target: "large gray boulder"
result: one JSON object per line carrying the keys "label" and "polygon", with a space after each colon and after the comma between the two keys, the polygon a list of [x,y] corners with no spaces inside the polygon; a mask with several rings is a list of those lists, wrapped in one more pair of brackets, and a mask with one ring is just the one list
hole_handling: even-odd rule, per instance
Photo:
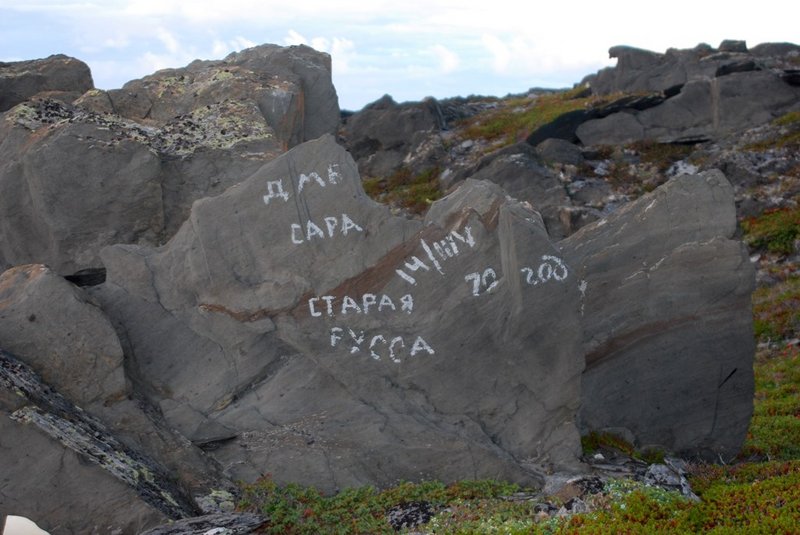
{"label": "large gray boulder", "polygon": [[388,485],[398,480],[496,477],[536,485],[542,468],[573,464],[581,450],[574,421],[583,362],[579,355],[578,282],[553,248],[540,217],[490,183],[471,181],[432,207],[423,223],[396,217],[364,195],[354,160],[327,135],[277,158],[223,195],[195,203],[188,221],[168,244],[158,249],[118,245],[102,251],[109,281],[91,291],[117,325],[133,358],[131,365],[153,403],[158,403],[169,424],[211,452],[233,478],[251,481],[268,472],[278,481],[313,484],[327,491],[360,484]]}
{"label": "large gray boulder", "polygon": [[[136,533],[145,526],[158,524],[169,518],[180,518],[200,512],[192,497],[206,495],[213,489],[224,489],[232,486],[205,454],[173,431],[133,388],[139,380],[126,374],[123,350],[114,328],[94,301],[83,291],[42,265],[18,266],[0,275],[0,444],[0,472],[5,480],[0,491],[0,513],[29,515],[52,533],[109,533],[121,528],[121,533]],[[42,499],[43,489],[47,489],[47,499]]]}
{"label": "large gray boulder", "polygon": [[93,88],[93,82],[89,68],[84,62],[64,55],[53,55],[48,58],[15,62],[0,62],[0,112],[4,112],[18,104],[44,92],[50,97],[69,102],[77,98],[87,91]]}
{"label": "large gray boulder", "polygon": [[158,242],[164,226],[159,157],[135,130],[125,125],[115,129],[89,117],[75,122],[73,111],[55,101],[48,100],[21,104],[4,114],[0,122],[0,151],[4,156],[0,165],[0,211],[5,215],[0,221],[0,266],[44,262],[63,274],[99,265],[97,254],[100,248],[111,243]]}
{"label": "large gray boulder", "polygon": [[9,215],[0,221],[0,268],[29,263],[46,263],[62,275],[102,266],[98,253],[103,246],[116,243],[161,244],[174,234],[185,220],[193,201],[220,193],[297,143],[336,131],[339,121],[338,101],[331,81],[330,57],[307,47],[264,45],[233,54],[220,61],[197,61],[184,68],[161,71],[112,91],[89,90],[71,106],[45,97],[18,104],[0,117],[0,212]]}
{"label": "large gray boulder", "polygon": [[102,111],[111,111],[123,117],[137,121],[160,125],[208,106],[229,100],[254,104],[286,148],[327,133],[335,133],[339,123],[338,98],[331,79],[331,57],[304,45],[285,47],[266,44],[231,54],[221,61],[196,61],[183,68],[162,70],[138,80],[132,80],[119,89],[97,93],[84,102],[87,107],[91,101]]}
{"label": "large gray boulder", "polygon": [[437,100],[429,98],[419,102],[398,104],[388,94],[378,100],[368,105],[362,110],[346,118],[340,131],[340,136],[345,147],[353,156],[363,177],[387,177],[413,162],[412,172],[419,172],[436,165],[436,160],[445,153],[437,134],[446,128],[445,120]]}
{"label": "large gray boulder", "polygon": [[533,147],[525,143],[521,143],[486,157],[479,163],[475,172],[469,175],[475,180],[488,180],[498,185],[509,195],[520,201],[529,203],[541,216],[550,237],[555,240],[563,238],[573,230],[569,221],[565,221],[562,216],[571,204],[564,185],[553,170],[546,166]]}
{"label": "large gray boulder", "polygon": [[745,437],[752,411],[754,342],[749,300],[756,279],[745,248],[735,237],[736,221],[732,187],[719,170],[679,177],[611,214],[608,218],[588,225],[558,244],[580,281],[583,341],[586,363],[582,386],[581,430],[626,429],[643,445],[710,458],[731,458],[737,453]]}
{"label": "large gray boulder", "polygon": [[130,391],[125,376],[123,351],[114,328],[98,307],[92,303],[83,291],[40,264],[15,267],[0,275],[0,348],[25,358],[26,363],[39,373],[45,381],[80,406],[88,408],[93,405],[109,405],[125,398]]}

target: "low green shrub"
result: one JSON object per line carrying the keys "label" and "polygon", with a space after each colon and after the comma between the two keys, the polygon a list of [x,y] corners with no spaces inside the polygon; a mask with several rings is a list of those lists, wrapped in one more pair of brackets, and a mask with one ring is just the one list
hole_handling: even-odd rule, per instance
{"label": "low green shrub", "polygon": [[792,207],[767,210],[762,215],[746,218],[741,221],[745,242],[753,249],[784,255],[790,255],[794,250],[794,242],[800,235],[800,207]]}
{"label": "low green shrub", "polygon": [[409,168],[403,167],[388,177],[367,178],[363,182],[365,192],[372,198],[378,201],[402,207],[414,213],[422,214],[426,211],[432,202],[442,197],[442,192],[439,182],[440,168],[436,166],[414,175]]}
{"label": "low green shrub", "polygon": [[772,286],[757,287],[752,296],[754,323],[754,330],[757,340],[763,342],[784,340],[800,337],[800,277],[794,275]]}

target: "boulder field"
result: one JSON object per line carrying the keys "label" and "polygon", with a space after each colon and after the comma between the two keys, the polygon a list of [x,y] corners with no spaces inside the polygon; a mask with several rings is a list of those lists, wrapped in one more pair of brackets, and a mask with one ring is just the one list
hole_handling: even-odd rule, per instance
{"label": "boulder field", "polygon": [[[30,67],[0,63],[6,82],[0,126],[0,266],[0,365],[0,514],[26,515],[52,533],[139,533],[172,519],[204,528],[239,526],[243,534],[265,519],[232,513],[237,481],[251,482],[268,475],[278,482],[313,485],[328,493],[359,485],[389,486],[402,480],[499,478],[538,488],[553,471],[581,472],[581,433],[611,430],[638,444],[692,457],[733,458],[744,440],[752,410],[754,347],[750,306],[755,273],[736,231],[734,189],[720,170],[680,174],[648,193],[575,229],[563,216],[567,193],[541,155],[581,161],[581,151],[564,139],[498,153],[473,170],[419,219],[397,212],[365,195],[360,168],[390,170],[393,156],[364,141],[351,156],[346,143],[371,137],[369,119],[402,108],[409,133],[432,121],[442,128],[453,113],[429,101],[411,111],[387,100],[349,118],[341,133],[328,56],[306,48],[264,45],[219,60],[156,73],[108,93],[94,90],[81,62],[58,56],[34,64],[44,73],[58,61],[58,80],[35,87],[21,78]],[[425,146],[424,138],[398,134],[393,151]]]}

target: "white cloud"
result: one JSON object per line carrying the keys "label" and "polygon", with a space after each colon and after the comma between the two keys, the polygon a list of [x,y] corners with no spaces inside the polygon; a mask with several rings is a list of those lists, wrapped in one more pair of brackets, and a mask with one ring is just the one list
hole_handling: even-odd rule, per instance
{"label": "white cloud", "polygon": [[156,35],[170,54],[175,54],[179,52],[181,47],[178,41],[175,36],[163,27],[159,27],[156,31]]}
{"label": "white cloud", "polygon": [[495,36],[490,34],[485,34],[480,38],[483,44],[493,57],[492,65],[495,72],[500,73],[505,73],[507,70],[511,60],[511,53],[505,43]]}
{"label": "white cloud", "polygon": [[[708,20],[719,19],[718,5],[690,0],[672,0],[671,9],[660,12],[657,25],[646,25],[635,19],[642,9],[634,0],[610,0],[600,8],[596,2],[577,0],[565,8],[564,4],[499,0],[480,3],[457,0],[405,0],[402,4],[388,0],[306,0],[288,3],[276,0],[197,0],[190,2],[171,0],[0,0],[0,21],[8,21],[0,35],[0,50],[8,57],[33,58],[61,52],[77,56],[91,65],[98,86],[113,87],[158,68],[182,66],[195,58],[217,59],[233,51],[263,43],[306,44],[331,54],[336,88],[343,101],[356,94],[406,93],[405,98],[416,98],[416,92],[511,93],[532,85],[567,85],[612,62],[605,53],[611,45],[626,44],[663,52],[668,47],[691,47],[703,40],[716,47],[723,38],[746,39],[751,46],[764,41],[797,41],[796,22],[790,17],[774,17],[775,12],[785,12],[785,0],[760,0],[758,11],[734,4],[725,9],[724,24],[708,25]],[[350,99],[348,106],[364,104]]]}
{"label": "white cloud", "polygon": [[454,52],[442,45],[436,44],[431,48],[431,52],[439,59],[439,68],[442,74],[447,74],[452,73],[458,69],[460,62],[459,56]]}
{"label": "white cloud", "polygon": [[283,40],[284,45],[288,46],[295,45],[308,44],[308,40],[302,35],[293,29],[290,29],[288,33]]}
{"label": "white cloud", "polygon": [[294,29],[290,29],[286,36],[284,37],[283,42],[287,46],[304,44],[310,46],[318,51],[330,54],[332,58],[332,67],[334,72],[338,74],[350,73],[351,69],[351,62],[356,58],[355,43],[349,39],[338,37],[329,38],[322,36],[316,36],[308,39]]}
{"label": "white cloud", "polygon": [[248,48],[252,48],[258,44],[244,37],[238,36],[226,41],[221,39],[214,39],[212,43],[211,54],[213,58],[222,58],[233,52],[242,50]]}

